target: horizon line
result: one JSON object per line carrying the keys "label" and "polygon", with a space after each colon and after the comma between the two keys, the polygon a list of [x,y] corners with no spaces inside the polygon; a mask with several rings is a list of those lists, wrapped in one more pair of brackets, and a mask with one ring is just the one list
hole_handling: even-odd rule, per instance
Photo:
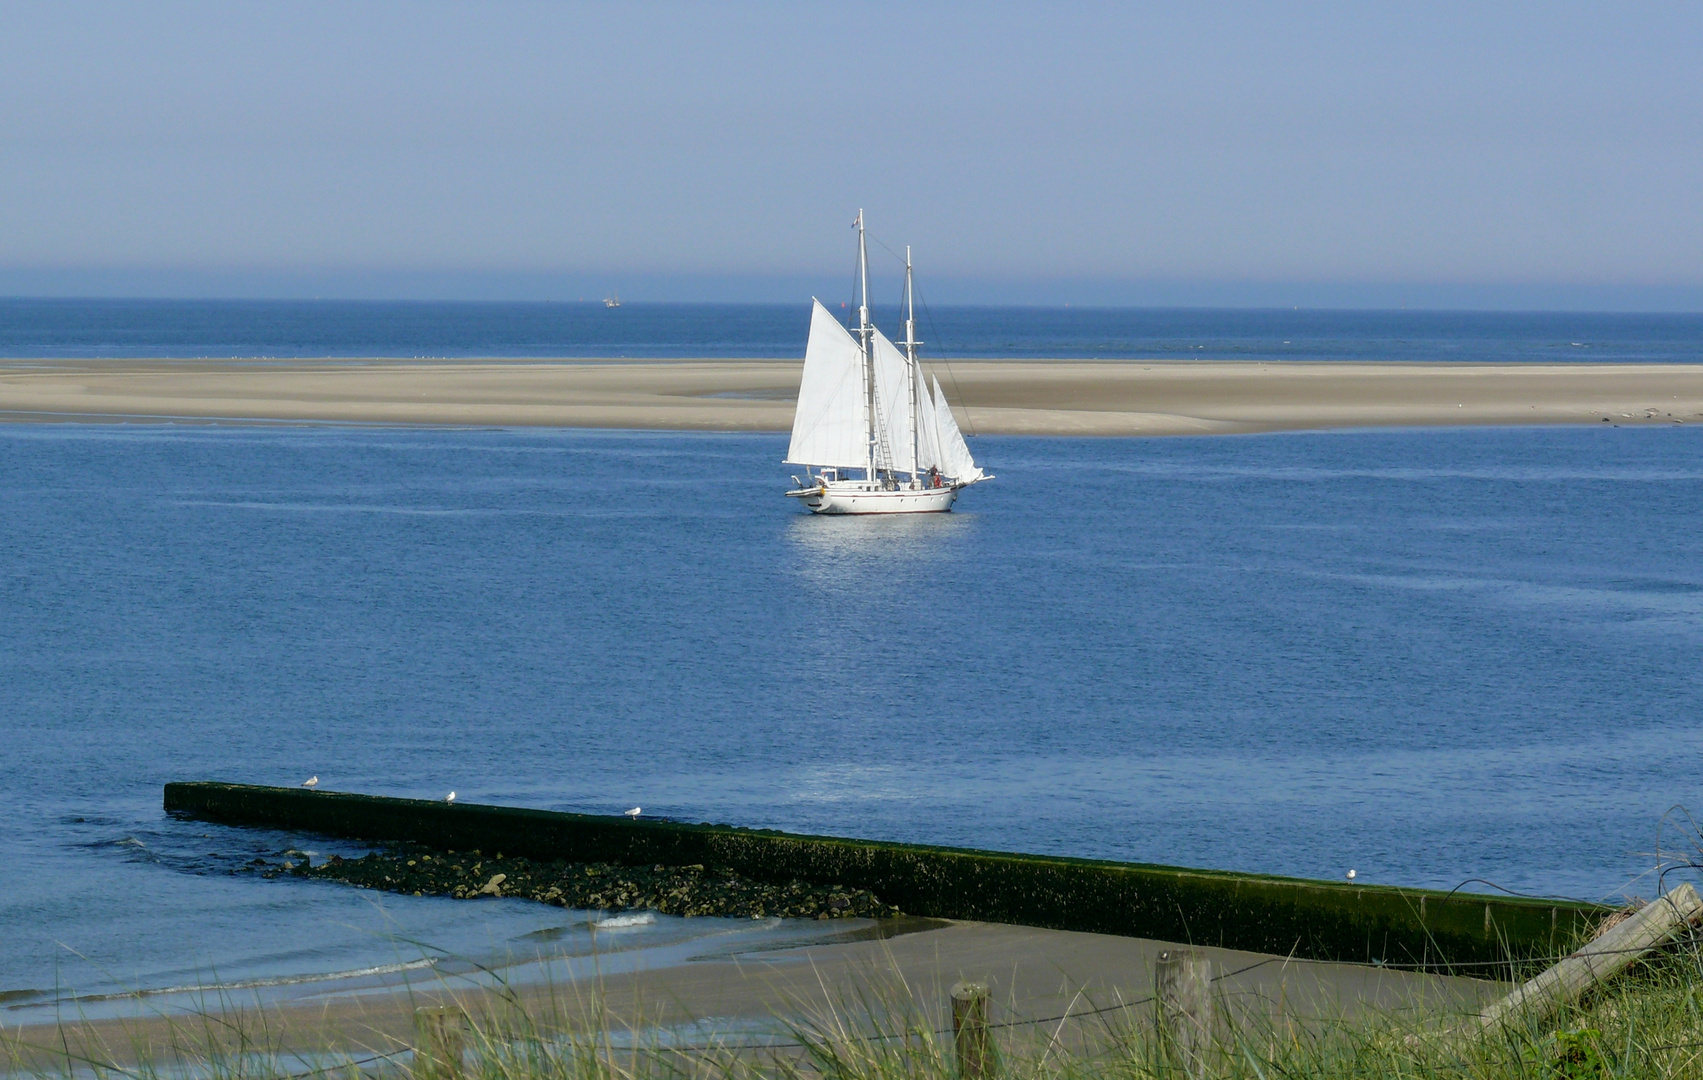
{"label": "horizon line", "polygon": [[[1430,304],[1326,303],[1286,304],[1259,302],[1149,302],[941,301],[927,306],[955,310],[1008,310],[1013,309],[1107,311],[1213,311],[1394,314],[1403,312],[1441,314],[1703,316],[1703,304],[1693,307],[1591,306],[1507,306]],[[413,296],[199,295],[0,293],[0,304],[43,303],[178,304],[300,304],[456,306],[606,306],[603,298],[521,297],[517,298]],[[620,300],[617,307],[803,308],[809,301],[758,299],[662,299],[642,298]],[[899,302],[871,303],[872,308],[899,306]]]}

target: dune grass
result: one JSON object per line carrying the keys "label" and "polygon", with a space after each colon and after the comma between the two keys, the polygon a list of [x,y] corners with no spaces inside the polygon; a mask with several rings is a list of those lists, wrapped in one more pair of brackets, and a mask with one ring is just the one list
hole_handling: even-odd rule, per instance
{"label": "dune grass", "polygon": [[[892,975],[864,990],[839,993],[831,1007],[802,1006],[759,1031],[711,1022],[664,1028],[620,1016],[592,991],[573,989],[526,997],[501,989],[440,1008],[439,1036],[427,1034],[388,1047],[352,1039],[332,1054],[290,1049],[263,1010],[214,1009],[173,1020],[167,1038],[119,1055],[95,1048],[66,1025],[55,1045],[26,1045],[15,1035],[0,1035],[0,1069],[29,1080],[177,1080],[308,1080],[320,1077],[408,1077],[423,1080],[961,1080],[943,994],[919,993]],[[1073,1015],[1041,1023],[996,1008],[992,1023],[1001,1080],[1181,1080],[1198,1076],[1242,1080],[1366,1080],[1389,1077],[1413,1080],[1562,1080],[1703,1077],[1703,948],[1690,939],[1643,963],[1578,1003],[1546,1017],[1528,1017],[1484,1032],[1466,1018],[1385,1014],[1345,1021],[1287,1020],[1278,1012],[1225,1002],[1213,1049],[1199,1068],[1187,1068],[1156,1033],[1151,1003],[1074,1008]]]}

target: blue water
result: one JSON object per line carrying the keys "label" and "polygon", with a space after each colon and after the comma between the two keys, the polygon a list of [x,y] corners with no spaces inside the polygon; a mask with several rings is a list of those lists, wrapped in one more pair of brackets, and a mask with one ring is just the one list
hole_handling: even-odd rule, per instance
{"label": "blue water", "polygon": [[159,785],[193,777],[291,785],[314,773],[327,788],[613,813],[638,803],[654,814],[795,830],[1325,877],[1449,887],[1474,878],[1523,892],[1591,897],[1653,893],[1654,852],[1695,843],[1670,807],[1703,808],[1703,433],[1692,427],[1351,432],[1210,439],[978,439],[999,480],[967,492],[952,515],[898,519],[813,519],[784,497],[783,436],[607,432],[0,426],[0,752],[9,812],[0,840],[0,993],[68,986],[92,991],[347,970],[399,961],[395,934],[460,951],[507,947],[561,923],[563,912],[522,903],[379,897],[334,885],[229,877],[230,866],[301,840],[164,819]]}
{"label": "blue water", "polygon": [[[801,357],[809,319],[808,301],[783,305],[631,304],[610,310],[599,303],[442,303],[279,301],[52,300],[0,299],[0,357],[124,358],[439,357]],[[1703,314],[1652,314],[939,307],[919,311],[919,333],[930,357],[1232,359],[1257,360],[1703,362]],[[875,310],[878,324],[897,332],[897,307],[891,304]]]}

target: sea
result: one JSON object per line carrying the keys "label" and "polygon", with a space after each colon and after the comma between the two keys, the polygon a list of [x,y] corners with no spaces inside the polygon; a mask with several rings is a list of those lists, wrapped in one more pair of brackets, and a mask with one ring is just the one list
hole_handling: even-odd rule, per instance
{"label": "sea", "polygon": [[[621,954],[680,958],[804,939],[820,929],[772,920],[669,919],[600,932],[581,914],[513,900],[451,901],[232,872],[288,850],[355,853],[348,843],[172,819],[161,812],[161,785],[189,778],[294,785],[315,774],[326,789],[646,816],[853,836],[1394,884],[1593,899],[1651,895],[1696,872],[1703,787],[1703,422],[1670,425],[1355,431],[1172,438],[974,437],[972,449],[998,479],[965,492],[953,514],[901,519],[814,519],[788,499],[782,434],[190,424],[0,424],[0,885],[0,1023],[306,988],[317,994],[396,976]],[[798,306],[379,304],[0,300],[0,353],[11,358],[490,356],[798,356],[809,312]],[[1702,361],[1703,317],[1610,315],[970,309],[936,310],[934,334],[967,356]]]}
{"label": "sea", "polygon": [[[108,300],[0,298],[0,358],[207,358],[211,359],[552,357],[561,358],[800,358],[811,315],[809,304],[762,304],[562,303]],[[1537,313],[1481,312],[922,306],[916,316],[925,358],[1176,359],[1593,362],[1703,362],[1703,314]],[[897,305],[873,310],[876,323],[894,331],[901,325]],[[855,304],[823,296],[829,307],[855,318]]]}

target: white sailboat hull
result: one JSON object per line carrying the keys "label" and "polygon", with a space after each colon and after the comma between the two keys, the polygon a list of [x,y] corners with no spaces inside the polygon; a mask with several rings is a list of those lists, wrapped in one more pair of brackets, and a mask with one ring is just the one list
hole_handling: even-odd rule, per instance
{"label": "white sailboat hull", "polygon": [[860,514],[935,513],[949,511],[956,500],[959,488],[955,486],[887,489],[864,481],[827,481],[811,488],[800,489],[788,494],[800,499],[815,514]]}

